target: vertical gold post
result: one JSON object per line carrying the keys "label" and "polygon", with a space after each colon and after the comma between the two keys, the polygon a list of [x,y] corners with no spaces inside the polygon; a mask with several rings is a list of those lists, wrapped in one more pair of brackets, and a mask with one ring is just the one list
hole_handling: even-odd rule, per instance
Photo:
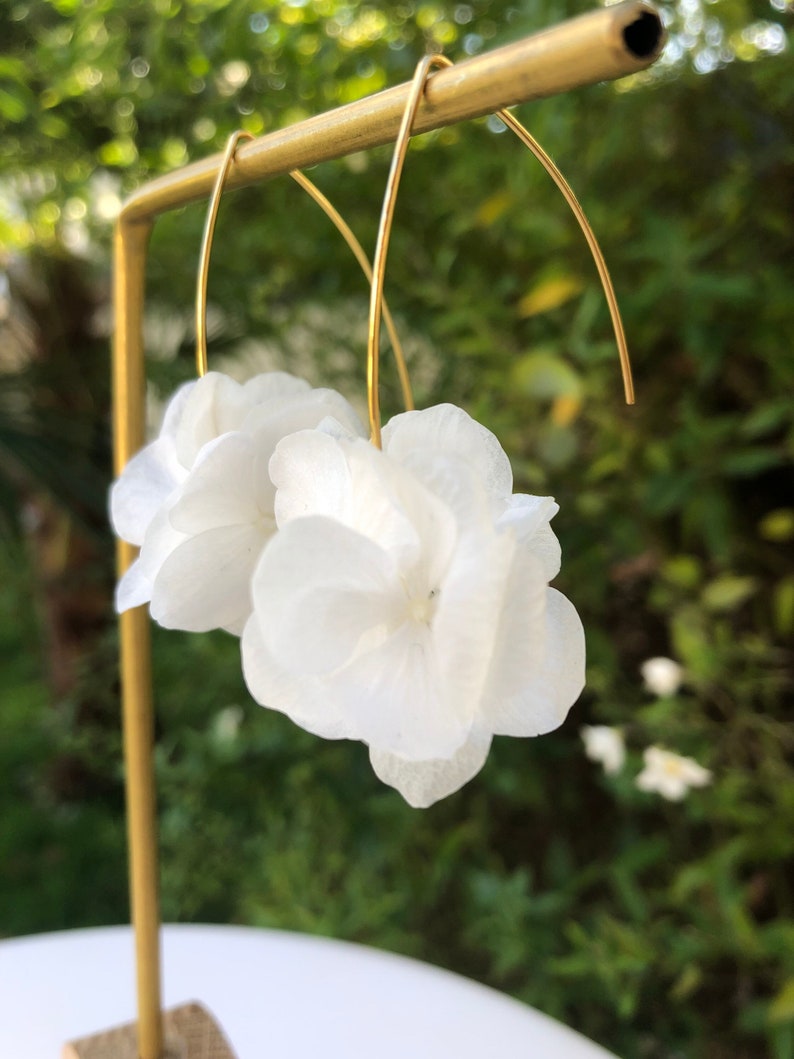
{"label": "vertical gold post", "polygon": [[[158,871],[153,763],[153,721],[149,617],[145,608],[140,607],[120,615],[121,675],[131,908],[135,939],[138,1007],[138,1059],[161,1059],[163,1048],[160,977]],[[151,224],[125,221],[123,215],[117,225],[114,244],[114,293],[115,333],[113,353],[114,465],[117,476],[144,441],[145,381],[142,330],[146,254]],[[117,550],[118,573],[121,577],[135,557],[135,548],[120,541]]]}

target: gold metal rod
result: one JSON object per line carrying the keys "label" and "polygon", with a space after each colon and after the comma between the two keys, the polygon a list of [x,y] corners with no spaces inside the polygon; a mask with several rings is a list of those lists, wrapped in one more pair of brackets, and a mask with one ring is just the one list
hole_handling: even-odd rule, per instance
{"label": "gold metal rod", "polygon": [[[432,75],[418,111],[413,132],[417,134],[490,113],[506,107],[637,72],[648,67],[658,58],[665,37],[661,20],[654,7],[645,0],[625,0],[553,26],[513,44],[467,60]],[[256,139],[238,150],[227,187],[231,189],[395,141],[410,91],[409,82]],[[153,180],[131,194],[121,210],[127,221],[148,220],[163,212],[209,196],[223,159],[220,153]]]}
{"label": "gold metal rod", "polygon": [[[137,1022],[139,1059],[161,1059],[163,1048],[159,938],[159,888],[153,767],[153,720],[149,613],[143,606],[120,615],[121,680],[131,909],[135,940],[138,1017]],[[114,441],[114,466],[117,475],[143,443],[145,387],[142,329],[146,254],[150,225],[128,225],[122,220],[117,224],[114,243],[114,301],[115,321],[113,367]],[[135,557],[136,549],[122,541],[117,546],[117,569],[120,578]]]}

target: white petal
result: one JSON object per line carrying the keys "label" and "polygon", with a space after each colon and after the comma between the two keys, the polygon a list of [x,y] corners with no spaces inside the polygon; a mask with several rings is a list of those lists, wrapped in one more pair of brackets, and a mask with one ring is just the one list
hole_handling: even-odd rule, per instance
{"label": "white petal", "polygon": [[515,542],[509,535],[472,531],[467,527],[464,533],[459,525],[459,538],[438,596],[436,609],[432,624],[433,637],[447,693],[458,703],[458,709],[470,725],[476,715],[491,670],[504,598],[508,588],[507,580],[515,549]]}
{"label": "white petal", "polygon": [[327,420],[331,431],[341,436],[365,436],[365,430],[356,412],[346,399],[333,389],[308,389],[286,394],[277,401],[270,401],[254,406],[243,422],[241,429],[250,432],[268,423],[271,427],[273,436],[271,451],[282,437],[303,429],[318,427]]}
{"label": "white petal", "polygon": [[483,719],[495,734],[518,736],[533,736],[553,730],[561,724],[584,687],[585,654],[584,631],[576,610],[567,598],[554,589],[548,587],[546,601],[546,630],[543,659],[541,665],[528,667],[525,683],[519,692],[510,698],[491,697],[486,704]]}
{"label": "white petal", "polygon": [[[297,677],[326,671],[323,697],[297,696],[300,723],[309,728],[323,722],[311,714],[312,709],[324,710],[327,702],[346,719],[347,735],[408,756],[450,756],[469,734],[471,709],[463,713],[459,699],[447,693],[440,683],[431,636],[426,624],[409,621],[408,602],[389,555],[368,539],[333,521],[318,516],[289,521],[268,546],[256,571],[253,588],[254,605],[261,638],[270,656]],[[274,700],[267,703],[294,716],[296,708]]]}
{"label": "white petal", "polygon": [[281,402],[297,395],[307,395],[311,389],[307,383],[285,373],[264,373],[249,380],[242,385],[229,377],[217,372],[208,372],[194,384],[186,402],[174,436],[178,457],[186,468],[190,468],[204,444],[223,434],[240,429],[247,417],[256,406],[264,404],[272,411],[278,408]]}
{"label": "white petal", "polygon": [[412,518],[418,525],[424,521],[431,500],[442,502],[460,526],[467,526],[473,531],[480,529],[492,534],[494,515],[490,498],[482,482],[468,464],[457,456],[416,449],[408,454],[403,463],[405,470],[401,477],[404,484],[400,494],[402,502],[411,507]]}
{"label": "white petal", "polygon": [[411,451],[416,449],[458,457],[467,463],[482,481],[494,501],[505,503],[512,493],[512,473],[508,457],[494,434],[467,414],[462,408],[449,404],[442,404],[425,410],[406,412],[392,418],[383,429],[383,449],[394,459],[402,463]]}
{"label": "white petal", "polygon": [[705,768],[693,759],[689,758],[683,758],[681,766],[684,779],[689,786],[698,787],[706,786],[711,782],[712,776],[711,771]]}
{"label": "white petal", "polygon": [[546,612],[548,588],[541,563],[525,545],[519,544],[516,548],[507,578],[493,646],[488,682],[483,698],[490,725],[496,720],[491,711],[494,703],[501,711],[521,693],[527,682],[543,665],[547,647],[547,619]]}
{"label": "white petal", "polygon": [[208,372],[196,382],[187,399],[174,438],[177,456],[186,469],[191,468],[199,452],[204,445],[224,432],[218,422],[219,410],[225,405],[240,410],[242,405],[247,412],[248,406],[242,395],[242,387],[229,377],[216,372]]}
{"label": "white petal", "polygon": [[275,511],[278,525],[282,526],[290,520],[309,515],[320,515],[335,518],[347,525],[351,524],[350,513],[352,502],[352,476],[344,450],[336,439],[314,430],[304,430],[286,437],[278,444],[269,464],[269,474],[276,488]]}
{"label": "white petal", "polygon": [[471,730],[471,713],[442,680],[430,630],[421,623],[405,622],[378,647],[360,655],[336,675],[335,685],[341,712],[350,717],[355,737],[367,742],[372,748],[400,754],[407,759],[423,760],[429,757],[450,758],[468,737]]}
{"label": "white petal", "polygon": [[242,386],[247,404],[251,407],[268,402],[277,402],[292,397],[297,394],[308,394],[311,389],[310,384],[304,380],[285,372],[274,371],[261,373],[247,380]]}
{"label": "white petal", "polygon": [[245,626],[241,642],[243,673],[248,688],[255,700],[264,706],[286,714],[295,723],[306,730],[323,738],[332,739],[349,737],[349,727],[329,696],[326,686],[315,678],[296,676],[287,672],[278,664],[268,649],[261,632],[256,614],[252,614]]}
{"label": "white petal", "polygon": [[389,556],[372,542],[334,520],[317,515],[288,522],[271,541],[257,567],[252,584],[253,602],[268,649],[285,669],[296,674],[309,675],[327,673],[344,665],[353,657],[363,635],[394,622],[396,573]]}
{"label": "white petal", "polygon": [[260,527],[251,526],[233,526],[213,529],[187,539],[173,550],[163,563],[155,580],[151,604],[151,616],[164,627],[199,632],[221,627],[240,630],[251,612],[250,589],[251,574],[266,541]]}
{"label": "white petal", "polygon": [[[278,525],[283,527],[288,520],[305,515],[327,515],[370,539],[391,555],[396,564],[409,565],[417,561],[422,546],[419,535],[406,509],[434,504],[421,485],[364,439],[340,439],[315,431],[303,431],[285,438],[278,446],[269,466],[270,476],[277,488],[275,507]],[[415,496],[416,504],[406,505],[406,494]]]}
{"label": "white petal", "polygon": [[267,473],[267,462],[262,459],[255,439],[236,431],[225,435],[204,447],[171,508],[170,519],[174,528],[188,534],[196,534],[215,527],[258,523],[263,518],[273,519],[274,488]]}
{"label": "white petal", "polygon": [[110,512],[112,525],[117,535],[122,539],[136,545],[141,545],[149,525],[156,514],[185,475],[185,471],[177,461],[173,445],[169,440],[160,438],[145,447],[130,459],[118,480],[113,484],[110,494]]}
{"label": "white petal", "polygon": [[487,757],[491,742],[490,737],[479,733],[471,735],[464,745],[448,760],[439,759],[420,761],[408,761],[398,756],[373,749],[369,750],[372,768],[382,781],[397,789],[409,804],[417,808],[424,808],[458,790],[481,769]]}
{"label": "white petal", "polygon": [[142,568],[140,559],[136,559],[130,566],[117,585],[115,595],[115,608],[118,613],[122,613],[127,610],[149,602],[153,584]]}
{"label": "white petal", "polygon": [[444,516],[437,501],[418,481],[366,440],[338,441],[346,453],[352,476],[350,514],[351,524],[362,533],[378,543],[405,570],[420,560],[427,537],[427,523],[435,523],[445,538],[449,534],[443,530]]}
{"label": "white petal", "polygon": [[674,801],[681,801],[687,793],[688,788],[682,777],[677,775],[670,775],[657,771],[651,766],[646,765],[645,769],[635,778],[635,785],[643,791],[658,793],[667,800]]}
{"label": "white petal", "polygon": [[119,613],[150,600],[155,579],[164,561],[174,548],[185,540],[184,535],[174,530],[169,521],[168,506],[162,506],[149,525],[139,556],[131,565],[118,584],[116,592],[116,608]]}
{"label": "white petal", "polygon": [[511,497],[507,508],[498,523],[500,527],[512,527],[519,541],[523,544],[529,544],[532,552],[542,561],[546,582],[553,580],[559,572],[561,563],[561,551],[559,542],[549,524],[549,520],[558,512],[559,507],[551,497],[539,497],[527,494],[516,494]]}
{"label": "white petal", "polygon": [[160,438],[170,441],[174,445],[177,431],[189,402],[191,393],[199,381],[194,379],[179,386],[167,403],[159,434]]}

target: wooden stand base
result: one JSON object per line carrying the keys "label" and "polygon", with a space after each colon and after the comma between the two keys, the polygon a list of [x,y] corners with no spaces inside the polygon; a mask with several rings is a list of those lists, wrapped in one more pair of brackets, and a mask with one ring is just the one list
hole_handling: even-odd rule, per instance
{"label": "wooden stand base", "polygon": [[[234,1053],[214,1019],[205,1008],[194,1001],[162,1013],[165,1042],[164,1059],[236,1059]],[[62,1059],[138,1059],[136,1024],[131,1023],[65,1044],[62,1053]]]}

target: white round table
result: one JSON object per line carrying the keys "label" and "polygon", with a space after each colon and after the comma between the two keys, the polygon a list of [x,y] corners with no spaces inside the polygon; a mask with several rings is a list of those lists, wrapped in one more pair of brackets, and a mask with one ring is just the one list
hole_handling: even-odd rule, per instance
{"label": "white round table", "polygon": [[[608,1052],[550,1018],[483,985],[414,960],[349,943],[278,931],[226,926],[167,925],[162,934],[164,1007],[198,999],[216,1018],[240,1059],[356,1059],[477,1059],[506,1056],[533,1059],[615,1059]],[[57,1059],[64,1043],[135,1019],[132,935],[129,927],[112,927],[43,934],[0,942],[0,1056],[10,1059]]]}

